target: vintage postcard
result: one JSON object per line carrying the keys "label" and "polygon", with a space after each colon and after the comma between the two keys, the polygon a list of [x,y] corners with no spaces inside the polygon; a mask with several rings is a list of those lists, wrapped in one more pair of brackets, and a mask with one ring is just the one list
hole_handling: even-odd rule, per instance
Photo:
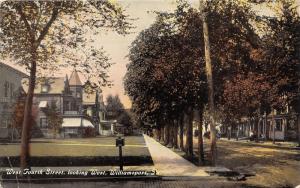
{"label": "vintage postcard", "polygon": [[13,187],[149,187],[196,188],[211,187],[300,188],[300,0],[0,0],[0,188]]}

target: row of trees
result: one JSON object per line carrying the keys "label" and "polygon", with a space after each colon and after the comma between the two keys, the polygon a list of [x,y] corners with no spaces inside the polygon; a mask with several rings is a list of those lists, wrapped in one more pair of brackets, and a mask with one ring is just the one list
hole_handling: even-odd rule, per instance
{"label": "row of trees", "polygon": [[[199,131],[202,132],[202,122],[208,100],[208,84],[205,55],[205,51],[210,48],[210,56],[212,63],[212,73],[214,81],[213,87],[214,93],[213,98],[216,109],[210,114],[214,117],[207,120],[210,125],[215,118],[221,123],[230,124],[238,122],[242,117],[257,118],[264,112],[268,113],[273,109],[284,108],[288,103],[298,115],[298,126],[300,130],[299,103],[299,64],[300,20],[295,7],[295,2],[291,0],[281,1],[274,17],[261,17],[251,10],[254,3],[242,1],[208,1],[202,6],[200,11],[190,7],[185,1],[178,1],[177,9],[173,13],[158,12],[155,23],[140,33],[131,46],[129,56],[130,61],[124,81],[125,89],[132,101],[132,106],[136,114],[144,121],[153,122],[158,130],[159,138],[177,148],[177,136],[169,136],[179,134],[179,147],[187,152],[188,157],[193,155],[193,146],[192,125],[195,109],[199,115]],[[199,134],[199,161],[203,163],[203,141],[202,134]],[[183,131],[185,125],[187,134],[186,147],[183,146]],[[203,37],[207,31],[210,39],[209,47]],[[203,18],[202,12],[206,12],[206,19]],[[213,151],[211,155],[214,164]]]}

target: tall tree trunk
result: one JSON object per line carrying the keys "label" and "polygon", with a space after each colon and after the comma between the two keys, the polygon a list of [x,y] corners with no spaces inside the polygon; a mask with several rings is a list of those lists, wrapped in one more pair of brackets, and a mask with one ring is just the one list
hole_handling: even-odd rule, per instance
{"label": "tall tree trunk", "polygon": [[258,134],[258,122],[256,118],[254,117],[253,121],[254,131],[254,135],[256,135],[256,137],[254,139],[255,142],[257,142]]}
{"label": "tall tree trunk", "polygon": [[272,120],[273,134],[273,144],[275,144],[275,130],[276,126],[275,119],[275,113],[273,107],[271,110],[272,116]]}
{"label": "tall tree trunk", "polygon": [[300,147],[300,114],[298,113],[297,117],[297,121],[298,133],[298,147]]}
{"label": "tall tree trunk", "polygon": [[231,125],[227,127],[227,135],[229,141],[231,138]]}
{"label": "tall tree trunk", "polygon": [[183,137],[183,133],[184,123],[183,122],[184,118],[184,114],[183,113],[180,117],[179,122],[179,130],[180,128],[179,132],[180,130],[179,135],[179,148],[183,151],[184,150]]}
{"label": "tall tree trunk", "polygon": [[32,56],[32,60],[30,69],[29,86],[26,98],[24,113],[24,117],[22,127],[21,145],[20,160],[20,166],[21,170],[23,170],[30,167],[29,161],[30,159],[29,145],[31,129],[32,110],[32,106],[34,91],[36,79],[36,55],[33,51]]}
{"label": "tall tree trunk", "polygon": [[264,115],[264,121],[263,119],[264,123],[264,141],[266,141],[268,137],[267,134],[268,136],[267,131],[267,114],[265,110]]}
{"label": "tall tree trunk", "polygon": [[198,161],[199,159],[199,165],[203,165],[204,163],[204,154],[203,139],[203,126],[202,128],[203,122],[203,111],[201,110],[199,110],[199,116],[198,131],[198,148],[199,156]]}
{"label": "tall tree trunk", "polygon": [[174,124],[173,120],[170,120],[169,133],[169,146],[172,147],[173,147],[174,143]]}
{"label": "tall tree trunk", "polygon": [[187,149],[186,153],[188,157],[192,157],[193,155],[193,116],[194,118],[193,113],[193,109],[190,107],[189,106],[188,114],[187,131]]}
{"label": "tall tree trunk", "polygon": [[237,123],[236,126],[236,141],[238,141],[239,137],[239,123]]}
{"label": "tall tree trunk", "polygon": [[259,118],[257,122],[257,133],[256,142],[259,142],[261,132],[260,131],[261,118],[259,117],[257,118]]}
{"label": "tall tree trunk", "polygon": [[251,123],[251,119],[252,118],[248,117],[247,126],[248,124],[248,135],[249,139],[251,135],[252,137],[251,131],[252,133],[252,127],[251,129],[252,124]]}
{"label": "tall tree trunk", "polygon": [[160,143],[161,140],[161,128],[160,126],[157,130],[157,138]]}
{"label": "tall tree trunk", "polygon": [[211,163],[213,167],[216,164],[217,156],[216,133],[214,114],[215,109],[214,108],[214,96],[213,85],[212,68],[210,52],[210,48],[209,35],[208,26],[206,18],[206,13],[202,11],[203,23],[203,32],[204,36],[205,54],[206,70],[208,85],[208,100],[209,106],[210,126],[210,133],[211,153]]}
{"label": "tall tree trunk", "polygon": [[170,130],[169,132],[170,126],[168,121],[165,126],[165,131],[164,129],[165,135],[164,145],[168,145],[169,143],[169,136]]}
{"label": "tall tree trunk", "polygon": [[21,145],[20,160],[20,166],[21,170],[25,170],[24,169],[29,167],[29,143],[31,131],[32,107],[33,98],[36,79],[37,59],[37,50],[42,41],[48,33],[49,29],[53,23],[56,19],[59,13],[58,8],[53,9],[51,17],[43,29],[40,33],[39,37],[36,40],[35,31],[31,30],[31,28],[26,18],[26,15],[23,13],[22,6],[17,6],[16,9],[18,13],[20,16],[20,18],[24,23],[26,27],[28,34],[30,38],[31,48],[31,63],[29,80],[29,84],[24,110],[24,115],[22,127]]}
{"label": "tall tree trunk", "polygon": [[165,142],[165,136],[164,138],[165,133],[164,135],[165,130],[164,132],[165,128],[165,126],[162,126],[161,129],[161,138],[160,142],[163,143]]}
{"label": "tall tree trunk", "polygon": [[178,121],[177,119],[175,124],[174,131],[174,146],[173,144],[174,149],[177,149],[178,147]]}

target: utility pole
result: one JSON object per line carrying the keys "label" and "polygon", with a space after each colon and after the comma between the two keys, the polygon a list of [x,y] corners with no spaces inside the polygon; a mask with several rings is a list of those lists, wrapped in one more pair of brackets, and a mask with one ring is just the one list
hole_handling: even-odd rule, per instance
{"label": "utility pole", "polygon": [[210,50],[209,34],[207,21],[206,19],[207,15],[205,11],[204,10],[204,4],[203,0],[200,0],[200,11],[202,15],[203,29],[204,39],[205,53],[206,71],[208,86],[208,100],[209,106],[210,126],[210,134],[211,154],[211,162],[213,167],[216,164],[217,156],[216,134],[215,119],[214,115],[215,111],[214,104],[214,96],[213,85],[212,68]]}

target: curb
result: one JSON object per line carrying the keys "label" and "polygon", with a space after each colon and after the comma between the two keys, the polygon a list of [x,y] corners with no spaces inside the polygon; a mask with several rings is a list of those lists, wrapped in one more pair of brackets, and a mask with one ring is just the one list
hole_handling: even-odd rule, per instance
{"label": "curb", "polygon": [[29,183],[33,183],[31,182],[38,183],[42,183],[61,182],[80,182],[84,181],[93,182],[104,182],[109,181],[107,182],[122,181],[155,181],[163,179],[159,176],[146,176],[140,177],[136,176],[138,177],[87,177],[67,178],[25,178],[11,179],[0,178],[0,182],[10,182]]}
{"label": "curb", "polygon": [[129,180],[136,181],[148,181],[159,180],[162,178],[155,173],[157,172],[149,171],[119,171],[109,170],[107,171],[97,171],[97,173],[92,171],[84,171],[85,173],[76,174],[71,173],[70,175],[67,171],[61,171],[57,174],[47,174],[46,172],[38,171],[33,171],[32,170],[33,174],[22,175],[17,173],[15,174],[5,174],[5,172],[1,172],[0,178],[0,182],[17,182],[28,183],[33,182],[37,183],[58,182],[65,182],[88,181],[131,181]]}

